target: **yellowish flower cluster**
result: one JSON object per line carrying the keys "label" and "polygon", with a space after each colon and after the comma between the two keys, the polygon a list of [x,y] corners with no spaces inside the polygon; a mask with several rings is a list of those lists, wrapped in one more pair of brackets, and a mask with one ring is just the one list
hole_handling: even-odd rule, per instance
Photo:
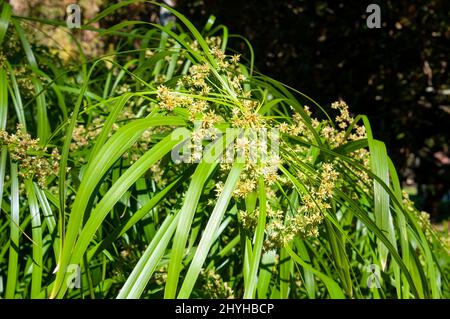
{"label": "yellowish flower cluster", "polygon": [[[222,41],[221,37],[213,36],[211,37],[205,37],[205,40],[207,44],[210,48],[215,47],[220,47],[222,42]],[[190,46],[194,51],[201,52],[201,49],[199,44],[197,40],[194,40],[190,45]]]}
{"label": "yellowish flower cluster", "polygon": [[[191,66],[187,75],[177,82],[177,89],[171,90],[164,85],[159,86],[157,92],[158,104],[161,109],[172,111],[177,107],[186,109],[189,113],[189,118],[194,124],[194,128],[189,146],[192,162],[198,162],[202,157],[202,141],[206,139],[214,140],[218,132],[215,128],[216,124],[222,123],[223,119],[231,121],[233,127],[239,129],[259,129],[267,126],[263,117],[259,115],[257,111],[258,103],[251,99],[250,93],[243,90],[244,75],[239,70],[239,55],[228,56],[216,46],[212,45],[210,52],[215,58],[221,72],[238,98],[238,105],[233,106],[230,113],[224,106],[213,110],[211,105],[206,100],[209,94],[218,90],[212,83],[210,66],[206,64],[199,64]],[[279,178],[276,172],[281,161],[273,152],[261,151],[261,147],[252,136],[246,133],[237,139],[234,148],[229,151],[233,154],[243,155],[246,164],[233,196],[244,198],[256,188],[256,182],[258,175],[262,173],[270,186]],[[221,164],[222,171],[228,171],[231,166],[230,161]],[[208,42],[221,42],[215,39]],[[194,42],[194,46],[199,45]],[[181,93],[184,89],[185,93]]]}
{"label": "yellowish flower cluster", "polygon": [[157,98],[160,100],[159,105],[160,108],[165,109],[169,111],[173,111],[177,107],[189,107],[193,103],[193,99],[182,95],[175,92],[171,92],[165,85],[159,85],[157,92]]}
{"label": "yellowish flower cluster", "polygon": [[244,108],[243,111],[237,108],[233,109],[232,126],[239,128],[246,128],[244,129],[250,128],[257,129],[265,127],[266,123],[263,117],[256,112],[257,103],[256,101],[244,100],[242,104]]}
{"label": "yellowish flower cluster", "polygon": [[88,138],[89,139],[93,139],[92,138],[97,136],[99,134],[95,131],[88,131],[85,127],[85,126],[81,124],[74,128],[72,135],[72,141],[73,141],[70,146],[70,150],[73,151],[84,147],[89,144]]}
{"label": "yellowish flower cluster", "polygon": [[[282,133],[291,135],[296,136],[303,135],[309,139],[313,139],[313,136],[309,130],[308,130],[306,125],[303,119],[300,114],[296,113],[294,113],[292,117],[293,123],[289,124],[285,122],[280,123],[278,126],[279,131]],[[309,107],[305,105],[304,108],[305,113],[310,116],[311,114]]]}
{"label": "yellowish flower cluster", "polygon": [[[319,134],[322,139],[332,148],[338,147],[348,142],[356,140],[367,138],[365,127],[354,123],[354,119],[350,116],[347,104],[343,101],[333,102],[331,108],[339,111],[339,114],[335,117],[336,128],[327,121],[321,121],[312,117],[308,107],[304,106],[306,114],[311,118],[312,126]],[[294,113],[292,123],[281,122],[278,126],[280,132],[294,136],[300,136],[314,144],[314,136],[299,113]],[[357,169],[352,171],[355,175],[355,182],[360,189],[367,193],[373,190],[369,187],[371,179],[368,174],[363,170]],[[356,160],[366,169],[370,169],[370,155],[367,149],[362,148],[348,154]],[[300,156],[304,156],[306,162],[313,164],[313,158],[308,154],[309,148],[301,145],[296,145],[293,150]],[[348,127],[353,124],[352,130],[347,133]],[[352,193],[351,196],[357,196],[356,193]],[[339,162],[337,165],[342,166]]]}
{"label": "yellowish flower cluster", "polygon": [[[352,171],[356,176],[357,179],[356,184],[364,193],[368,193],[374,190],[370,187],[372,184],[373,180],[365,171],[358,169]],[[360,149],[351,153],[352,158],[359,161],[363,166],[366,169],[370,170],[370,152],[366,149]]]}
{"label": "yellowish flower cluster", "polygon": [[211,51],[211,53],[216,59],[218,63],[218,65],[221,70],[225,70],[226,69],[230,66],[230,63],[224,58],[226,57],[224,52],[217,47],[213,47],[210,51]]}
{"label": "yellowish flower cluster", "polygon": [[[315,118],[311,118],[311,123],[314,129],[316,129],[328,144],[333,148],[337,147],[348,141],[356,140],[366,138],[366,134],[365,127],[356,124],[351,132],[346,137],[346,130],[354,120],[349,114],[348,105],[343,101],[339,101],[332,103],[331,108],[339,111],[339,115],[335,117],[335,122],[339,128],[334,127],[327,121],[320,121]],[[313,136],[309,130],[300,114],[296,113],[293,116],[293,123],[290,124],[283,122],[278,125],[280,132],[295,136],[304,136],[309,140],[313,140]],[[311,117],[311,113],[308,106],[304,106],[305,112],[307,115]]]}
{"label": "yellowish flower cluster", "polygon": [[[89,145],[92,145],[102,130],[103,124],[105,120],[104,116],[99,116],[94,118],[92,122],[85,127],[85,125],[81,124],[75,127],[72,134],[72,142],[69,147],[72,152],[85,147]],[[112,131],[116,131],[119,127],[117,124],[113,124]]]}
{"label": "yellowish flower cluster", "polygon": [[[88,146],[95,144],[95,141],[103,129],[103,125],[106,120],[106,116],[97,114],[95,118],[86,127],[84,124],[80,124],[74,128],[72,136],[72,141],[69,148],[74,155],[76,151],[83,151]],[[157,128],[152,128],[145,131],[137,142],[133,144],[129,150],[123,154],[123,158],[128,160],[132,163],[138,160],[142,154],[150,148],[153,133],[163,129]],[[136,113],[132,109],[132,104],[126,106],[118,118],[118,122],[125,122],[128,120],[136,117]],[[108,137],[112,136],[120,127],[118,123],[114,123],[108,135]],[[79,160],[84,161],[87,159],[82,156],[85,154],[80,154]]]}
{"label": "yellowish flower cluster", "polygon": [[[0,49],[0,56],[4,57],[3,63],[5,63],[7,57],[13,58],[19,53],[22,48],[22,46],[18,37],[16,33],[15,32],[11,32],[7,31],[5,38],[7,39],[7,41],[3,41],[2,46]],[[0,66],[4,65],[0,63]]]}
{"label": "yellowish flower cluster", "polygon": [[263,247],[265,252],[267,251],[283,247],[287,244],[293,239],[295,234],[291,230],[290,224],[286,224],[280,220],[276,219],[268,223],[266,229],[266,235]]}
{"label": "yellowish flower cluster", "polygon": [[[345,102],[339,101],[331,104],[332,109],[337,109],[340,113],[335,119],[336,124],[338,125],[339,129],[332,126],[326,122],[323,123],[320,133],[330,145],[330,146],[334,148],[340,146],[346,142],[346,133],[345,129],[353,122],[353,118],[349,115],[348,106]],[[353,134],[351,137],[349,136],[348,140],[354,140],[360,138],[359,134]],[[359,129],[358,132],[365,136],[364,126],[362,129]]]}
{"label": "yellowish flower cluster", "polygon": [[45,187],[49,176],[58,174],[60,156],[57,148],[53,149],[51,154],[47,154],[47,148],[39,145],[39,139],[34,139],[24,130],[23,126],[18,124],[16,134],[8,134],[6,131],[0,130],[0,147],[6,145],[12,160],[18,163],[19,167],[19,176],[25,179],[35,179],[41,187]]}
{"label": "yellowish flower cluster", "polygon": [[158,286],[164,286],[167,280],[167,266],[164,266],[154,273],[153,278]]}
{"label": "yellowish flower cluster", "polygon": [[[211,93],[217,90],[213,84],[213,81],[208,78],[211,76],[211,70],[208,64],[205,63],[201,64],[195,64],[190,67],[187,74],[182,77],[177,83],[176,88],[170,89],[164,85],[160,85],[157,90],[157,97],[159,100],[158,106],[162,109],[169,111],[173,111],[177,107],[183,108],[187,110],[191,121],[206,121],[211,118],[207,111],[211,111],[211,105],[207,102],[206,97]],[[237,81],[237,79],[243,79],[242,75],[236,75],[238,68],[238,63],[239,59],[235,57],[229,57],[217,47],[214,46],[211,52],[216,58],[218,63],[224,67],[222,72],[226,74],[229,82]],[[220,42],[219,37],[212,40],[207,40],[208,43],[213,43]],[[225,109],[217,116],[227,117]],[[198,43],[194,42],[191,46],[198,47]],[[240,88],[241,83],[234,83]],[[197,99],[191,96],[199,96]],[[202,95],[206,98],[201,98]]]}
{"label": "yellowish flower cluster", "polygon": [[[268,201],[267,208],[267,220],[265,232],[266,236],[264,247],[266,251],[278,248],[283,247],[291,241],[297,236],[305,237],[317,237],[319,233],[319,225],[323,222],[324,214],[323,212],[331,207],[329,201],[332,195],[339,176],[332,164],[324,163],[322,167],[320,182],[319,186],[309,186],[309,194],[303,195],[301,205],[293,216],[288,215],[279,210],[273,210]],[[239,210],[239,219],[244,229],[253,230],[258,222],[259,210],[257,209],[251,212],[243,210]]]}
{"label": "yellowish flower cluster", "polygon": [[197,64],[199,65],[194,65],[189,68],[189,75],[184,76],[180,83],[187,88],[193,93],[197,93],[201,95],[208,95],[211,89],[206,81],[210,73],[210,67],[206,64]]}
{"label": "yellowish flower cluster", "polygon": [[306,238],[307,237],[317,237],[319,234],[319,227],[324,218],[324,211],[331,208],[328,200],[331,198],[339,176],[331,163],[323,163],[322,168],[321,177],[319,186],[308,186],[309,194],[305,194],[302,198],[302,205],[297,209],[297,214],[289,219],[289,230],[281,242],[285,243],[296,235]]}
{"label": "yellowish flower cluster", "polygon": [[[270,250],[283,247],[291,241],[297,236],[304,238],[309,237],[317,237],[319,234],[319,227],[323,221],[324,217],[324,211],[331,208],[328,200],[331,198],[339,176],[331,163],[324,163],[321,168],[320,181],[319,185],[309,186],[308,188],[309,194],[306,194],[302,197],[300,206],[295,214],[291,216],[280,210],[273,209],[270,204],[270,201],[267,202],[267,221],[265,231],[265,235],[264,250]],[[257,208],[253,211],[239,210],[239,220],[243,228],[249,231],[253,231],[257,224],[259,216],[259,209]]]}
{"label": "yellowish flower cluster", "polygon": [[132,90],[131,86],[127,83],[123,83],[123,84],[119,86],[117,90],[117,94],[120,95],[130,92],[132,92]]}
{"label": "yellowish flower cluster", "polygon": [[350,115],[348,110],[348,106],[345,102],[341,100],[342,101],[337,101],[332,103],[331,106],[332,109],[335,109],[340,111],[340,115],[336,116],[336,121],[341,129],[343,129],[347,128],[349,123],[350,124],[353,120],[353,119]]}
{"label": "yellowish flower cluster", "polygon": [[239,210],[239,220],[243,228],[250,231],[254,229],[256,227],[258,220],[259,213],[259,209],[257,207],[255,210],[248,212],[250,211],[244,210]]}
{"label": "yellowish flower cluster", "polygon": [[[240,178],[233,192],[233,196],[237,198],[246,198],[250,192],[256,191],[258,177],[263,175],[266,185],[270,187],[276,183],[274,182],[281,181],[278,173],[278,169],[282,162],[281,158],[275,152],[267,151],[260,147],[261,143],[257,141],[247,139],[246,137],[236,139],[235,149],[238,156],[242,156],[244,163],[244,167],[240,175]],[[220,163],[221,171],[226,172],[230,169],[231,163],[227,162]],[[270,188],[267,190],[271,191]]]}
{"label": "yellowish flower cluster", "polygon": [[[22,65],[18,66],[16,66],[12,69],[14,73],[15,78],[20,91],[21,96],[27,98],[32,98],[35,94],[35,89],[32,81],[32,77],[30,75],[30,70],[26,67]],[[44,79],[43,77],[39,77],[39,78],[42,82]],[[7,72],[9,75],[9,70]]]}
{"label": "yellowish flower cluster", "polygon": [[[345,131],[341,131],[337,132],[334,130],[327,140],[333,147],[337,147],[347,142],[367,138],[365,127],[361,125],[355,124],[351,133],[345,139]],[[349,115],[348,106],[344,101],[340,101],[332,103],[331,107],[340,111],[340,115],[336,116],[336,122],[342,130],[346,129],[355,120]],[[370,155],[367,149],[362,148],[355,151],[350,154],[352,158],[360,162],[363,166],[365,168],[370,170]],[[364,193],[368,193],[373,190],[367,186],[367,182],[372,180],[366,172],[358,169],[353,171],[357,178],[357,186],[362,189]]]}
{"label": "yellowish flower cluster", "polygon": [[430,221],[430,216],[427,212],[423,211],[418,211],[414,204],[410,199],[408,194],[404,191],[402,192],[403,198],[403,204],[406,209],[417,219],[419,225],[423,231],[427,240],[432,243],[436,240],[447,253],[450,254],[450,237],[447,231],[445,234],[440,234],[433,226]]}
{"label": "yellowish flower cluster", "polygon": [[167,184],[167,180],[163,178],[164,172],[164,171],[161,167],[161,161],[159,161],[153,165],[150,169],[150,172],[152,176],[152,180],[154,180],[156,184],[163,185]]}
{"label": "yellowish flower cluster", "polygon": [[433,238],[437,238],[435,231],[434,231],[430,222],[430,215],[426,212],[417,210],[413,203],[410,199],[408,194],[404,191],[402,192],[403,198],[403,203],[405,208],[412,213],[412,214],[417,220],[427,239],[430,243],[433,242]]}
{"label": "yellowish flower cluster", "polygon": [[[256,190],[256,181],[260,175],[264,176],[267,185],[272,185],[277,181],[279,181],[278,168],[281,164],[281,160],[277,153],[268,149],[267,141],[258,136],[262,129],[266,130],[269,126],[265,118],[258,113],[258,109],[259,103],[251,98],[251,91],[244,91],[244,83],[246,79],[239,67],[240,55],[228,56],[216,46],[212,46],[210,53],[214,56],[221,73],[225,75],[225,79],[231,89],[237,97],[238,101],[231,109],[231,113],[222,106],[220,116],[226,120],[231,122],[232,127],[237,129],[242,130],[242,134],[237,138],[232,149],[228,149],[225,155],[225,159],[220,166],[222,172],[226,172],[231,168],[230,160],[235,156],[240,157],[245,161],[245,166],[233,195],[239,198],[244,198],[250,193]],[[197,86],[200,91],[190,92],[197,94],[203,94],[211,92],[215,90],[208,80],[209,72],[208,68],[202,66],[196,68],[194,72],[190,72],[198,76],[192,80],[183,82],[190,84],[197,82]],[[209,114],[201,119],[214,118]],[[268,136],[270,141],[273,136]]]}
{"label": "yellowish flower cluster", "polygon": [[448,255],[449,254],[450,256],[450,235],[447,231],[446,235],[441,236],[442,242],[444,243],[442,243],[444,248]]}
{"label": "yellowish flower cluster", "polygon": [[7,58],[3,53],[4,52],[0,51],[0,67],[2,67],[6,66]]}
{"label": "yellowish flower cluster", "polygon": [[204,283],[202,287],[203,287],[202,292],[206,298],[215,299],[230,299],[234,298],[234,294],[232,289],[227,282],[224,281],[223,278],[212,269],[207,271],[202,270],[200,274],[200,281]]}

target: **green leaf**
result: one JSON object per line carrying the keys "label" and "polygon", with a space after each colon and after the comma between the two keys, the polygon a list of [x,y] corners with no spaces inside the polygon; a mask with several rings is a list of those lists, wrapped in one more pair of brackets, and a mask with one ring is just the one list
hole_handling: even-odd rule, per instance
{"label": "green leaf", "polygon": [[2,44],[7,31],[10,20],[12,9],[11,11],[11,7],[7,2],[3,1],[2,6],[2,11],[0,17],[0,47]]}
{"label": "green leaf", "polygon": [[[198,165],[195,171],[184,199],[183,205],[179,213],[179,219],[177,228],[174,237],[168,270],[167,282],[165,288],[164,297],[168,299],[174,299],[176,295],[180,272],[182,267],[181,263],[185,253],[186,244],[192,223],[201,194],[205,183],[215,168],[224,149],[223,146],[227,147],[234,139],[238,132],[234,131],[222,137],[215,142],[220,148],[220,152],[215,152],[215,147],[211,147],[204,155],[204,157]],[[226,136],[225,143],[223,141]]]}
{"label": "green leaf", "polygon": [[256,293],[258,273],[264,239],[266,220],[266,213],[267,209],[266,204],[266,193],[265,189],[264,180],[262,176],[259,179],[259,187],[258,191],[259,195],[259,209],[258,222],[255,233],[255,237],[253,249],[252,248],[253,253],[251,257],[250,264],[248,284],[245,288],[244,293],[244,298],[248,299],[250,298],[254,298]]}
{"label": "green leaf", "polygon": [[30,209],[32,230],[33,247],[32,250],[33,263],[32,268],[31,298],[39,298],[40,293],[41,289],[43,272],[43,247],[42,234],[40,214],[37,199],[34,190],[33,182],[30,180],[26,180],[25,185]]}
{"label": "green leaf", "polygon": [[[84,253],[104,219],[108,213],[131,186],[153,165],[172,149],[177,144],[182,141],[173,138],[173,136],[189,136],[187,129],[181,128],[178,132],[174,132],[174,135],[170,135],[165,138],[148,151],[137,161],[121,175],[119,179],[115,182],[93,210],[89,218],[82,229],[74,247],[70,261],[70,264],[79,264]],[[63,296],[61,291],[60,296]]]}
{"label": "green leaf", "polygon": [[140,297],[152,275],[164,253],[175,230],[177,225],[179,214],[175,215],[177,216],[170,215],[166,218],[142,256],[125,283],[116,299],[135,299]]}
{"label": "green leaf", "polygon": [[294,260],[303,267],[313,272],[325,285],[332,299],[345,299],[345,295],[342,292],[342,290],[336,282],[331,278],[319,271],[315,269],[309,264],[305,262],[288,246],[285,246],[288,253]]}
{"label": "green leaf", "polygon": [[189,298],[196,281],[213,243],[219,234],[218,232],[220,224],[224,216],[237,182],[239,180],[240,174],[243,168],[243,163],[236,162],[233,166],[229,174],[222,191],[212,212],[197,248],[194,256],[186,275],[178,296],[178,298],[184,299]]}
{"label": "green leaf", "polygon": [[0,69],[0,130],[4,130],[6,128],[6,124],[8,108],[8,95],[7,78],[5,69],[2,66]]}
{"label": "green leaf", "polygon": [[19,261],[18,263],[19,249],[20,228],[19,215],[20,210],[19,203],[19,194],[18,171],[17,163],[12,162],[10,163],[11,169],[11,194],[10,234],[8,267],[6,289],[5,294],[5,298],[10,299],[14,298],[16,289],[19,270]]}
{"label": "green leaf", "polygon": [[183,125],[184,121],[176,117],[150,117],[148,118],[136,120],[120,128],[103,146],[91,160],[84,174],[74,202],[72,208],[68,224],[60,263],[52,293],[53,298],[57,293],[63,283],[63,279],[66,275],[65,270],[69,262],[79,229],[81,225],[86,208],[87,210],[91,195],[103,176],[119,158],[140,136],[146,129],[153,126],[168,125]]}

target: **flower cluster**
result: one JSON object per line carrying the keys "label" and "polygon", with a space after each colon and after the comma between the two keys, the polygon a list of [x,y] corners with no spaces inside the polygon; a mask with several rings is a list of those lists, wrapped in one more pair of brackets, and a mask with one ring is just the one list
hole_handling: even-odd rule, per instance
{"label": "flower cluster", "polygon": [[[343,101],[338,101],[331,104],[331,108],[339,111],[339,115],[337,115],[335,119],[336,127],[326,120],[320,121],[316,118],[311,117],[311,113],[308,106],[304,106],[304,110],[306,115],[311,118],[311,124],[314,129],[318,131],[320,136],[333,148],[343,145],[346,142],[366,138],[366,134],[365,127],[357,124],[353,125],[352,131],[347,134],[346,130],[353,123],[354,119],[350,116],[347,104]],[[308,128],[305,121],[300,114],[296,113],[293,116],[293,123],[280,122],[278,126],[280,132],[295,136],[302,136],[311,141],[313,140],[313,136],[311,132]]]}
{"label": "flower cluster", "polygon": [[175,92],[171,92],[165,85],[159,85],[157,92],[157,98],[160,100],[159,107],[168,111],[173,111],[177,107],[188,107],[194,103],[192,99],[181,94]]}
{"label": "flower cluster", "polygon": [[259,215],[259,208],[254,209],[256,210],[251,211],[243,210],[239,210],[239,220],[243,228],[250,231],[254,229],[256,226],[258,221]]}
{"label": "flower cluster", "polygon": [[[94,144],[97,138],[103,129],[103,125],[106,120],[106,116],[102,114],[96,114],[94,119],[87,124],[80,124],[75,127],[72,134],[72,141],[70,145],[70,149],[73,156],[77,156],[80,161],[84,162],[86,159],[83,152],[87,147]],[[142,154],[149,149],[152,142],[152,134],[163,129],[161,128],[150,128],[145,130],[141,136],[122,157],[130,161],[130,163],[137,161]],[[113,124],[108,136],[109,137],[117,131],[120,127],[120,123],[124,123],[129,120],[137,117],[136,113],[133,109],[133,104],[131,103],[124,107],[124,109],[118,118],[117,122]]]}
{"label": "flower cluster", "polygon": [[167,280],[167,266],[164,266],[154,273],[153,278],[155,282],[158,286],[164,286]]}
{"label": "flower cluster", "polygon": [[161,166],[161,161],[159,161],[153,165],[152,166],[150,169],[151,177],[152,175],[152,180],[156,183],[160,185],[164,185],[168,182],[167,181],[164,177],[163,179],[164,173],[164,171],[162,167]]}
{"label": "flower cluster", "polygon": [[405,191],[402,192],[403,198],[403,204],[406,209],[415,217],[420,227],[424,233],[426,238],[429,243],[433,243],[436,240],[443,250],[450,254],[450,238],[449,234],[445,230],[445,235],[438,232],[436,228],[433,227],[430,221],[430,216],[427,212],[423,211],[419,211],[414,205],[409,196]]}
{"label": "flower cluster", "polygon": [[403,204],[406,209],[415,216],[417,220],[420,227],[423,231],[427,239],[430,243],[433,242],[433,237],[436,237],[436,234],[431,225],[430,220],[430,216],[427,212],[423,211],[418,211],[414,205],[414,204],[410,199],[408,194],[404,191],[402,192],[403,198]]}
{"label": "flower cluster", "polygon": [[[215,36],[211,36],[209,37],[205,37],[205,41],[209,47],[220,47],[222,42],[222,41],[221,37]],[[191,50],[192,49],[197,52],[202,52],[199,44],[197,40],[195,40],[190,43]]]}
{"label": "flower cluster", "polygon": [[[5,63],[7,58],[8,57],[12,58],[16,56],[21,51],[22,47],[22,46],[16,32],[11,32],[11,29],[9,28],[6,34],[5,38],[9,40],[3,41],[2,45],[0,49],[0,56],[3,56],[0,59],[1,62]],[[3,66],[5,64],[0,63],[0,66]]]}
{"label": "flower cluster", "polygon": [[[25,66],[21,65],[13,68],[13,71],[18,85],[22,96],[29,98],[34,97],[35,93],[34,85],[30,76],[30,71]],[[41,76],[39,80],[44,80]]]}
{"label": "flower cluster", "polygon": [[[302,200],[295,214],[290,215],[278,209],[273,209],[270,205],[270,200],[267,204],[267,221],[265,230],[266,236],[264,244],[264,249],[269,250],[283,247],[297,236],[304,238],[309,237],[317,237],[319,233],[319,227],[323,221],[324,217],[324,211],[331,208],[328,200],[331,198],[339,176],[331,163],[324,163],[321,169],[319,185],[312,185],[308,186],[308,194],[303,195]],[[259,216],[259,209],[255,209],[254,211],[250,212],[243,210],[239,210],[239,219],[243,228],[251,231],[256,227]]]}
{"label": "flower cluster", "polygon": [[[33,76],[30,76],[30,72],[28,68],[22,65],[14,66],[10,69],[6,67],[7,57],[0,49],[0,66],[7,70],[6,71],[7,76],[10,77],[11,69],[20,92],[22,97],[28,99],[34,97],[35,93],[35,89],[34,85],[32,81]],[[41,81],[45,81],[45,78],[41,76],[36,77]]]}
{"label": "flower cluster", "polygon": [[321,168],[320,181],[319,185],[312,185],[308,186],[308,193],[303,195],[301,204],[293,216],[288,216],[284,221],[277,216],[268,226],[269,231],[265,245],[266,249],[278,247],[282,247],[290,241],[296,236],[300,236],[304,238],[309,237],[317,237],[319,234],[319,227],[324,218],[324,212],[331,207],[329,200],[331,198],[339,176],[331,163],[324,163]]}
{"label": "flower cluster", "polygon": [[5,66],[7,61],[7,57],[4,55],[2,51],[0,51],[0,67],[4,67]]}
{"label": "flower cluster", "polygon": [[204,283],[202,287],[202,293],[203,297],[211,299],[230,299],[234,298],[234,294],[232,289],[227,282],[225,282],[221,276],[212,269],[207,271],[202,270],[200,274],[200,281]]}
{"label": "flower cluster", "polygon": [[[72,136],[72,141],[69,148],[72,153],[72,155],[77,153],[75,152],[79,150],[83,150],[88,146],[93,144],[100,133],[105,119],[103,116],[97,117],[91,122],[85,126],[84,124],[80,124],[73,129]],[[118,124],[113,124],[112,130],[111,134],[118,129]],[[83,156],[79,156],[79,159],[82,163],[86,160]]]}
{"label": "flower cluster", "polygon": [[24,179],[35,179],[41,187],[45,187],[47,183],[47,177],[58,174],[60,156],[57,148],[54,148],[50,154],[47,153],[47,148],[39,145],[39,139],[34,139],[24,130],[23,126],[18,124],[16,134],[8,134],[6,131],[0,130],[0,146],[6,145],[12,160],[18,163],[19,167],[19,175]]}
{"label": "flower cluster", "polygon": [[[326,120],[320,121],[316,118],[312,117],[308,106],[304,106],[304,112],[311,120],[310,124],[314,130],[318,132],[320,137],[324,143],[328,144],[331,149],[336,148],[348,142],[367,138],[365,127],[354,122],[354,118],[350,115],[347,104],[343,101],[338,101],[331,104],[332,109],[339,111],[339,113],[335,118],[334,122],[336,126]],[[315,144],[315,138],[307,124],[306,120],[299,113],[294,113],[291,123],[282,122],[278,124],[280,132],[286,134],[303,138],[313,144]],[[352,174],[354,175],[355,185],[365,193],[372,192],[368,186],[371,179],[365,171],[360,169],[352,170]],[[360,148],[348,154],[366,169],[370,170],[370,160],[369,151],[365,148]],[[300,145],[293,147],[297,156],[305,158],[305,162],[313,163],[313,159],[310,155],[308,147]],[[343,167],[343,163],[337,163],[337,166]],[[357,193],[352,192],[351,196],[355,197]],[[349,128],[352,124],[352,129]]]}
{"label": "flower cluster", "polygon": [[[218,81],[211,72],[211,67],[205,63],[192,65],[187,72],[178,82],[176,88],[170,89],[165,85],[160,85],[157,90],[158,107],[169,112],[178,107],[188,111],[189,119],[194,125],[190,143],[187,147],[190,155],[190,162],[197,162],[202,158],[203,140],[215,140],[219,132],[216,125],[228,120],[232,127],[243,131],[232,146],[224,152],[224,159],[220,167],[222,172],[226,173],[231,168],[231,164],[236,157],[241,156],[246,164],[234,193],[235,197],[245,198],[249,193],[254,191],[256,187],[255,181],[261,173],[269,186],[273,184],[279,179],[277,171],[281,161],[277,153],[267,149],[267,141],[256,138],[258,130],[265,129],[267,125],[266,120],[258,112],[258,102],[251,99],[251,93],[244,90],[245,77],[241,72],[239,66],[239,55],[228,56],[215,44],[220,43],[219,37],[207,41],[211,46],[210,52],[218,65],[221,78],[236,97],[231,108],[211,103],[213,93],[220,93],[214,83]],[[198,44],[194,42],[193,46],[197,48]]]}

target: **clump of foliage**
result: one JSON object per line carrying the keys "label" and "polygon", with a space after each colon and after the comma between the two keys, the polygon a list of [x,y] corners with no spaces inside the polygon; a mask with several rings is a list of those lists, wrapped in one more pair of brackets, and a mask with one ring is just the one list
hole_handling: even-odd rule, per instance
{"label": "clump of foliage", "polygon": [[[403,194],[396,172],[383,143],[373,138],[369,120],[364,115],[352,116],[346,103],[341,100],[330,105],[329,113],[309,97],[253,70],[253,52],[248,42],[249,60],[227,50],[230,34],[224,25],[215,26],[212,16],[200,33],[180,12],[172,11],[181,24],[163,26],[130,20],[105,30],[89,28],[103,35],[120,38],[114,53],[69,65],[44,48],[36,49],[22,30],[27,18],[11,16],[10,5],[3,3],[0,25],[0,45],[4,48],[15,33],[22,47],[11,58],[3,49],[0,70],[0,187],[1,201],[0,270],[6,277],[5,298],[184,298],[193,297],[216,298],[438,298],[448,296],[448,248]],[[13,70],[18,67],[28,68],[32,94],[23,95]],[[89,22],[93,24],[136,1],[124,1],[110,7]],[[368,287],[372,267],[377,267],[379,288]],[[322,115],[313,117],[312,108]]]}

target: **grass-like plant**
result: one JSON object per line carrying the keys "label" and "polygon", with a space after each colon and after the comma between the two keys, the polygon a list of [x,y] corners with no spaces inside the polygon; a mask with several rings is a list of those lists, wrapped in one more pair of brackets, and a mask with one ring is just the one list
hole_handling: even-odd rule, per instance
{"label": "grass-like plant", "polygon": [[[137,21],[127,21],[106,30],[89,26],[135,1],[124,1],[108,8],[82,27],[115,39],[115,52],[89,60],[81,53],[78,65],[64,62],[48,50],[33,43],[23,28],[31,24],[39,32],[39,24],[64,25],[59,21],[45,21],[12,15],[10,5],[2,3],[0,22],[0,230],[0,277],[6,279],[2,296],[6,298],[410,298],[448,298],[448,249],[431,227],[426,215],[417,211],[402,190],[396,171],[382,142],[374,139],[368,119],[362,115],[352,117],[345,102],[339,101],[324,109],[307,96],[253,70],[253,49],[245,39],[230,34],[224,25],[215,26],[213,16],[200,32],[181,14],[169,8],[180,23],[163,26]],[[248,60],[226,48],[230,37],[241,39],[248,47]]]}

